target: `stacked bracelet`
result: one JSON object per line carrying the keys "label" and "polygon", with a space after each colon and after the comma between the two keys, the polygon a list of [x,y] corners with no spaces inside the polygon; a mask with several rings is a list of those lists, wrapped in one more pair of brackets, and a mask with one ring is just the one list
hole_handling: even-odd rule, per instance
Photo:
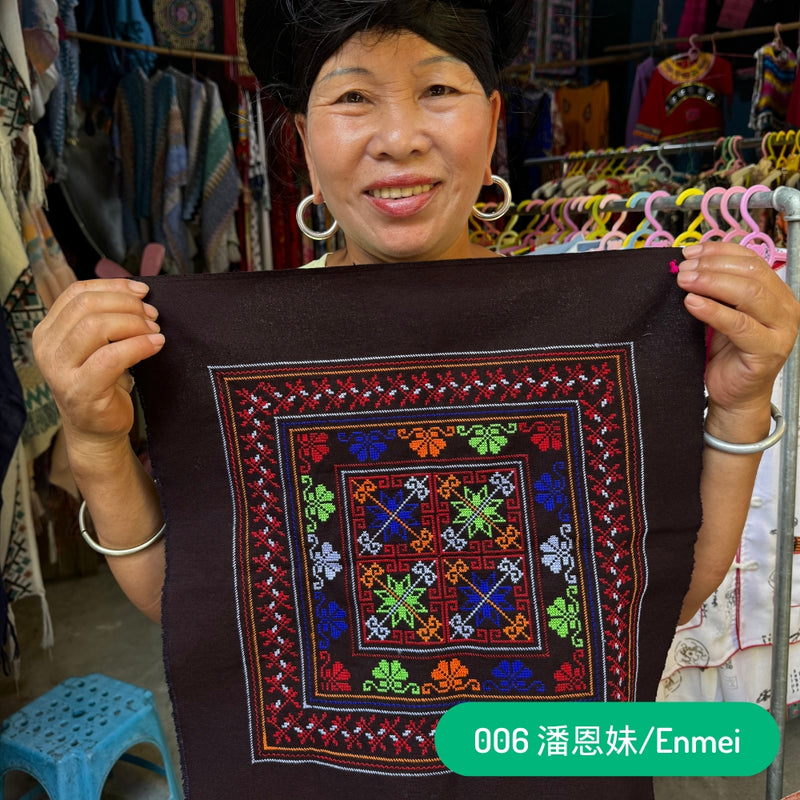
{"label": "stacked bracelet", "polygon": [[113,549],[107,548],[99,544],[89,535],[85,519],[86,505],[85,499],[80,506],[78,518],[80,531],[83,538],[90,547],[97,552],[107,556],[125,556],[134,554],[144,550],[149,547],[157,541],[164,535],[166,524],[162,525],[160,529],[148,540],[134,547],[122,549]]}
{"label": "stacked bracelet", "polygon": [[740,444],[732,443],[719,439],[704,430],[704,440],[707,445],[717,450],[728,453],[744,455],[760,453],[775,445],[784,436],[786,429],[785,419],[776,405],[771,404],[770,410],[771,416],[775,423],[775,428],[766,438],[751,444]]}

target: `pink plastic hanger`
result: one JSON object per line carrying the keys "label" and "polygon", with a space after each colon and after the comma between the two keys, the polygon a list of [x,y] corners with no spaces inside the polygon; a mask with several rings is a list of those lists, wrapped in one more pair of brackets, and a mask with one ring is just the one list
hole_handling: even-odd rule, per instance
{"label": "pink plastic hanger", "polygon": [[[628,211],[621,212],[609,231],[600,238],[599,249],[604,250],[620,249],[626,238],[627,234],[619,230],[622,225],[625,221],[628,215]],[[600,211],[609,203],[615,201],[622,201],[625,199],[620,195],[611,193],[605,196],[600,205]]]}
{"label": "pink plastic hanger", "polygon": [[654,201],[660,198],[669,198],[670,194],[666,191],[662,190],[657,190],[652,193],[645,203],[645,215],[647,219],[653,227],[653,232],[646,238],[644,247],[671,247],[674,241],[674,236],[669,232],[664,230],[661,225],[657,220],[652,208]]}
{"label": "pink plastic hanger", "polygon": [[729,231],[723,236],[723,241],[728,242],[738,242],[740,239],[749,232],[743,228],[741,221],[736,218],[732,213],[729,205],[736,195],[741,196],[745,191],[742,187],[732,186],[724,192],[721,199],[720,212],[723,217],[729,226]]}
{"label": "pink plastic hanger", "polygon": [[742,218],[750,227],[752,232],[747,234],[741,239],[740,244],[753,251],[766,261],[771,267],[775,265],[777,254],[777,248],[771,237],[764,232],[760,230],[750,213],[748,207],[748,200],[757,192],[770,191],[766,186],[758,184],[751,187],[742,195],[740,203],[740,210]]}
{"label": "pink plastic hanger", "polygon": [[701,211],[707,223],[711,226],[700,238],[701,242],[712,240],[723,240],[726,232],[719,226],[719,222],[717,218],[710,209],[710,202],[712,197],[725,195],[725,187],[714,187],[706,191],[701,202]]}

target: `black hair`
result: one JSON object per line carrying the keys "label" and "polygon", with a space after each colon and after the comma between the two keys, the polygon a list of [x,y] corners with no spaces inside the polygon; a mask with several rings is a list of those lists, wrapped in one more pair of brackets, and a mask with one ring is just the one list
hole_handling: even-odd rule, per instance
{"label": "black hair", "polygon": [[500,71],[511,62],[522,46],[531,20],[531,0],[349,0],[248,0],[244,11],[243,32],[250,66],[263,87],[293,112],[305,112],[312,86],[322,65],[354,34],[369,31],[391,33],[407,30],[418,35],[469,65],[488,96],[498,86]]}

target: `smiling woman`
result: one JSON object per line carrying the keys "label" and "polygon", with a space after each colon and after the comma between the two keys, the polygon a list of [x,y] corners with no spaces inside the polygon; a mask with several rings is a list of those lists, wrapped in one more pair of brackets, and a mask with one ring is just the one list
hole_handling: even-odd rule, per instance
{"label": "smiling woman", "polygon": [[[499,113],[498,76],[522,44],[532,13],[529,0],[249,0],[243,25],[251,64],[263,87],[284,102],[301,136],[315,203],[326,203],[344,234],[344,247],[314,265],[341,268],[279,275],[286,295],[244,292],[252,311],[240,309],[230,284],[171,283],[149,286],[139,281],[76,282],[59,297],[34,333],[35,356],[61,410],[70,464],[114,576],[134,603],[155,620],[164,614],[197,656],[172,658],[170,669],[188,688],[195,771],[192,798],[247,797],[313,800],[378,796],[408,800],[492,798],[653,798],[650,779],[462,778],[444,769],[432,746],[441,710],[476,692],[519,691],[524,699],[649,700],[682,602],[686,621],[724,578],[738,545],[760,456],[732,454],[719,445],[761,443],[769,432],[771,389],[797,335],[800,305],[766,263],[735,243],[711,242],[685,249],[675,277],[655,252],[609,256],[591,294],[583,284],[588,266],[545,270],[513,259],[475,262],[494,254],[469,242],[467,222],[482,185],[497,180],[489,171]],[[144,361],[155,371],[177,363],[193,369],[214,407],[198,414],[202,391],[155,380],[148,421],[160,413],[166,431],[189,424],[191,439],[213,438],[198,458],[168,447],[187,495],[165,532],[158,491],[129,444],[134,412],[126,370]],[[670,481],[648,483],[648,517],[634,505],[641,468],[634,432],[638,399],[658,423],[657,450],[676,446],[698,469],[669,469]],[[230,489],[259,519],[245,536],[235,559],[205,552],[189,523],[190,558],[164,555],[200,508],[215,547],[227,548],[224,492]],[[681,348],[675,321],[713,329],[705,365],[709,446],[700,454],[703,346]],[[660,354],[652,393],[644,395],[630,331],[641,329],[635,352],[658,344],[676,363],[666,370]],[[670,401],[664,386],[684,388],[687,352],[696,356],[697,426],[679,420],[688,403]],[[653,535],[656,508],[683,537]],[[214,655],[234,658],[235,680],[214,672]],[[216,592],[208,578],[225,582],[234,560],[243,578]],[[206,699],[213,696],[237,722],[228,729]],[[676,501],[677,480],[692,482],[692,504]],[[653,314],[667,299],[683,305],[664,314],[658,334]],[[213,451],[219,471],[194,482]],[[222,450],[244,460],[231,472],[219,461]],[[189,331],[202,329],[207,349],[195,349]],[[677,433],[694,436],[694,449],[681,447]],[[169,347],[157,321],[162,299]],[[531,523],[540,508],[552,530]],[[182,328],[184,310],[203,322]],[[573,478],[587,481],[586,489],[567,491]],[[625,552],[608,549],[618,535]],[[220,430],[234,438],[220,449]]]}
{"label": "smiling woman", "polygon": [[[501,101],[496,90],[488,96],[470,67],[412,32],[381,33],[357,34],[324,63],[310,93],[307,112],[296,116],[297,127],[303,141],[315,202],[325,203],[344,231],[346,245],[328,257],[327,265],[490,256],[489,251],[470,243],[466,222],[482,185],[491,183],[491,162]],[[409,66],[398,71],[397,63]]]}

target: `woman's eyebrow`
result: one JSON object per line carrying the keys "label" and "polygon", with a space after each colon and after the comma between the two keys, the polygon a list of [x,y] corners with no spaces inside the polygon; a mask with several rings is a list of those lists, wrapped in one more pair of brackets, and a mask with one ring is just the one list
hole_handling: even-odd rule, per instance
{"label": "woman's eyebrow", "polygon": [[351,75],[367,75],[371,74],[370,71],[362,67],[340,67],[334,69],[319,79],[320,83],[339,77]]}
{"label": "woman's eyebrow", "polygon": [[[363,67],[354,66],[350,67],[343,66],[335,68],[319,79],[320,83],[339,77],[356,75],[365,76],[371,75],[371,71]],[[465,62],[460,59],[450,55],[443,54],[429,57],[418,62],[415,67],[425,67],[435,65],[439,63],[451,63],[464,66]]]}

